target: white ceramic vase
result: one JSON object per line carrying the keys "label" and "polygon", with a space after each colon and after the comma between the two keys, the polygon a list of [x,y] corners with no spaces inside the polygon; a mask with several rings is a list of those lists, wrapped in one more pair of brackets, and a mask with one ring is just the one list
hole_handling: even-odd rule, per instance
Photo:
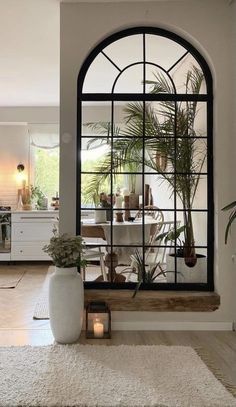
{"label": "white ceramic vase", "polygon": [[95,223],[102,223],[106,222],[106,210],[96,210],[94,211]]}
{"label": "white ceramic vase", "polygon": [[76,267],[70,268],[61,268],[55,267],[55,272],[51,275],[49,283],[49,313],[51,329],[56,342],[65,344],[68,343],[72,343],[77,341],[80,335],[83,321],[84,301],[84,295],[83,282],[81,276]]}
{"label": "white ceramic vase", "polygon": [[[185,260],[181,257],[177,257],[177,272],[178,270],[177,279],[177,283],[207,283],[207,260],[205,256],[201,255],[197,255],[197,264],[193,267],[189,267],[185,264]],[[167,274],[166,272],[167,278],[167,283],[175,283],[175,272],[174,274],[175,266],[175,257],[173,254],[171,255],[168,254],[166,258],[167,264]]]}

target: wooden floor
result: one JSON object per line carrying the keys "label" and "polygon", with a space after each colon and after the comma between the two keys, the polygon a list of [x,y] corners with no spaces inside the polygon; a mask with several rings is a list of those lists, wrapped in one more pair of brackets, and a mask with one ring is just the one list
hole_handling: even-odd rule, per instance
{"label": "wooden floor", "polygon": [[[47,264],[21,264],[18,266],[25,274],[15,289],[0,289],[0,346],[31,345],[37,345],[39,346],[51,344],[54,342],[50,327],[49,321],[44,320],[38,321],[32,318],[36,302],[41,290],[48,268]],[[81,343],[117,345],[122,344],[131,344],[154,345],[158,344],[175,345],[187,345],[195,347],[201,347],[209,356],[216,368],[219,368],[228,381],[236,385],[236,332],[211,332],[193,331],[189,332],[183,331],[135,331],[130,332],[124,331],[112,331],[112,340],[86,340],[83,333],[79,341]],[[0,263],[0,273],[11,273],[12,267]]]}

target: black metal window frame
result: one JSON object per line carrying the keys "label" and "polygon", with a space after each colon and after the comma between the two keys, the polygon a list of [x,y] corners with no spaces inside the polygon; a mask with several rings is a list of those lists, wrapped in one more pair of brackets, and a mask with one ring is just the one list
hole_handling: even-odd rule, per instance
{"label": "black metal window frame", "polygon": [[[175,283],[142,283],[140,289],[147,290],[189,290],[214,291],[214,211],[213,168],[213,84],[211,72],[205,59],[193,45],[178,35],[170,31],[154,27],[135,27],[117,32],[107,38],[97,45],[90,53],[84,62],[78,75],[77,90],[77,147],[76,202],[76,231],[79,235],[81,231],[81,166],[80,155],[82,139],[88,137],[82,135],[82,108],[83,102],[111,102],[111,123],[114,123],[114,102],[141,101],[145,106],[145,102],[172,101],[176,104],[182,101],[192,101],[205,102],[207,115],[206,116],[206,137],[201,137],[207,140],[207,172],[202,172],[201,175],[207,175],[207,209],[195,209],[191,208],[191,212],[207,212],[207,245],[193,247],[198,248],[206,248],[207,252],[207,283],[177,283],[175,271]],[[202,94],[183,94],[174,92],[170,94],[159,94],[145,93],[145,71],[146,60],[145,51],[145,34],[151,34],[169,39],[174,41],[186,49],[186,51],[165,73],[170,77],[174,91],[175,86],[169,73],[187,54],[191,54],[200,66],[204,75],[206,86],[206,93]],[[138,63],[131,64],[127,66],[122,70],[109,57],[104,51],[107,46],[118,40],[136,34],[142,34],[143,38],[143,60],[139,63],[143,65],[143,93],[114,93],[115,84],[123,71]],[[84,93],[83,88],[84,80],[88,70],[95,58],[101,52],[119,72],[113,85],[111,93]],[[129,282],[124,283],[108,282],[85,282],[85,287],[92,289],[132,289],[136,287],[137,283]],[[174,195],[174,210],[161,208],[162,212],[169,211],[174,212],[174,220],[176,223],[178,211],[182,212],[184,210],[176,208],[176,192]],[[144,215],[142,228],[143,238],[142,250],[143,254],[146,248],[144,236],[145,232],[144,227]],[[113,221],[111,221],[111,243],[109,247],[113,248]],[[113,190],[113,175],[111,169],[111,193]],[[145,170],[136,174],[141,175],[144,180]],[[145,107],[144,109],[144,125],[143,134],[145,134]],[[143,152],[145,149],[145,137],[143,137]],[[144,181],[142,183],[142,194],[144,197]],[[113,124],[110,129],[112,129],[111,139],[113,139]],[[163,70],[162,67],[156,64],[151,64],[154,65]],[[158,245],[158,247],[168,247],[165,245]],[[144,168],[144,156],[143,158],[143,170]],[[174,246],[176,251],[176,240]],[[175,269],[176,271],[176,258],[175,260]]]}

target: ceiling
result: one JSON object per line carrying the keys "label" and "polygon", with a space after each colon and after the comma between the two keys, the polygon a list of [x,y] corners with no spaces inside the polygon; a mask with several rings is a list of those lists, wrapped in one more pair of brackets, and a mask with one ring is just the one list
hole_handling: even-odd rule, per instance
{"label": "ceiling", "polygon": [[[60,2],[100,2],[121,2],[127,0],[0,0],[0,107],[17,106],[59,106],[59,60],[60,40],[59,36],[60,12]],[[147,0],[128,0],[131,1],[149,1]],[[168,0],[154,0],[157,1],[170,1]]]}
{"label": "ceiling", "polygon": [[[17,106],[59,106],[59,48],[60,50],[59,37],[60,2],[67,2],[67,0],[0,0],[0,107]],[[70,0],[70,2],[90,2],[91,0]],[[127,0],[102,0],[102,2],[118,2]],[[148,1],[146,0],[135,0],[138,1]]]}
{"label": "ceiling", "polygon": [[60,0],[0,0],[0,106],[59,106],[59,10]]}

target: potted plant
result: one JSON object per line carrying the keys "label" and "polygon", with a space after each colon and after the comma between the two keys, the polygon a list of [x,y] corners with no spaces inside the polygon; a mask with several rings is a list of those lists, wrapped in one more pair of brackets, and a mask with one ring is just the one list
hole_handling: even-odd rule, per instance
{"label": "potted plant", "polygon": [[50,243],[42,248],[52,259],[55,269],[50,278],[49,285],[49,311],[50,323],[55,340],[60,343],[72,343],[78,340],[82,327],[84,304],[83,282],[80,274],[77,268],[85,265],[83,239],[79,236],[71,236],[67,234],[57,235],[54,232],[54,236],[50,239]]}
{"label": "potted plant", "polygon": [[[140,165],[142,161],[143,137],[143,120],[145,116],[145,156],[143,161],[146,168],[158,174],[168,183],[171,193],[176,193],[182,205],[183,215],[183,250],[182,255],[184,262],[190,273],[197,272],[196,264],[199,257],[195,250],[195,242],[192,215],[192,210],[206,156],[206,146],[203,139],[199,139],[195,127],[195,122],[198,112],[197,101],[186,101],[177,103],[170,101],[160,101],[158,110],[151,103],[145,102],[145,115],[142,101],[129,103],[124,107],[125,122],[121,129],[114,128],[114,135],[119,131],[120,139],[113,139],[113,170],[118,171],[130,162]],[[185,84],[186,93],[199,94],[204,78],[202,71],[194,66],[187,72]],[[163,75],[155,75],[155,81],[145,81],[152,86],[151,93],[171,94],[173,91]],[[111,156],[107,153],[103,162],[96,167],[96,171],[104,174],[98,178],[100,182],[109,175],[111,165]],[[104,123],[96,123],[96,129],[100,128],[100,133],[105,132],[105,128]],[[107,134],[102,141],[106,144],[109,139]],[[91,183],[99,183],[95,175]]]}
{"label": "potted plant", "polygon": [[35,208],[40,210],[41,209],[45,209],[46,205],[45,204],[46,198],[44,194],[38,186],[30,185],[30,195],[32,203],[34,203]]}
{"label": "potted plant", "polygon": [[[176,274],[178,283],[182,283],[186,282],[190,283],[196,283],[200,282],[203,283],[207,283],[207,277],[205,259],[205,255],[198,254],[197,273],[189,273],[189,269],[186,265],[184,261],[184,243],[180,237],[187,225],[184,225],[176,228],[172,228],[168,231],[158,235],[155,240],[160,244],[164,241],[165,246],[169,242],[176,244],[176,253],[171,254],[171,253],[167,255],[167,261],[166,268],[165,272],[168,283],[175,283],[175,275]],[[177,257],[178,266],[175,274],[175,257]]]}
{"label": "potted plant", "polygon": [[145,262],[143,258],[143,257],[138,249],[135,249],[133,254],[130,256],[131,262],[131,266],[124,269],[121,274],[130,274],[128,275],[134,274],[137,278],[138,283],[137,284],[134,292],[132,297],[133,299],[136,295],[142,283],[154,283],[159,276],[165,276],[165,273],[159,261],[155,264],[151,263],[147,264],[145,259]]}

